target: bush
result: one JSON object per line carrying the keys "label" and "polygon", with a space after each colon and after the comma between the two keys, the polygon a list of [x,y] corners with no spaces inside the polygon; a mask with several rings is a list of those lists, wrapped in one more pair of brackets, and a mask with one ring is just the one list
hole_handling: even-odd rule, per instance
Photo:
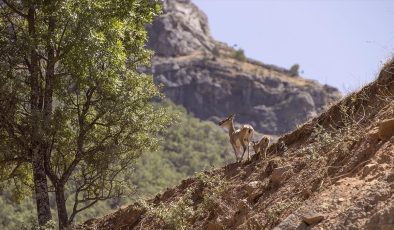
{"label": "bush", "polygon": [[232,57],[240,61],[246,61],[247,58],[246,57],[243,49],[241,48],[233,52]]}
{"label": "bush", "polygon": [[300,68],[299,64],[295,64],[291,66],[290,70],[289,70],[292,76],[299,76],[299,68]]}
{"label": "bush", "polygon": [[139,201],[139,204],[147,210],[147,215],[156,218],[164,223],[165,229],[176,230],[180,230],[191,229],[192,220],[201,217],[206,213],[211,211],[218,206],[220,200],[223,192],[225,191],[227,184],[220,175],[210,175],[203,173],[199,173],[195,178],[200,182],[203,188],[202,195],[202,201],[198,203],[196,208],[192,207],[196,205],[192,198],[195,191],[191,188],[187,189],[183,196],[169,203],[162,203],[156,206],[143,201]]}
{"label": "bush", "polygon": [[216,45],[212,51],[212,53],[215,57],[219,57],[220,55],[220,51],[218,47]]}

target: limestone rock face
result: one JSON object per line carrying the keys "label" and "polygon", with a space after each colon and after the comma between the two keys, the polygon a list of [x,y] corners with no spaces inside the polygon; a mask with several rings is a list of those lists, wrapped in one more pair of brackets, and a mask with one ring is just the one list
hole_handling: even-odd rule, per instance
{"label": "limestone rock face", "polygon": [[190,112],[200,119],[216,121],[235,112],[237,122],[251,124],[258,132],[274,135],[282,134],[291,130],[301,123],[321,112],[331,103],[341,97],[337,89],[295,76],[289,70],[249,59],[238,60],[233,55],[235,50],[223,43],[215,41],[210,35],[207,17],[189,0],[165,0],[163,4],[164,14],[156,18],[153,24],[148,29],[150,39],[148,46],[156,52],[152,62],[152,69],[147,71],[154,75],[155,82],[161,85],[165,95],[175,103],[183,106]]}
{"label": "limestone rock face", "polygon": [[321,85],[315,82],[289,76],[281,72],[267,69],[262,66],[239,62],[233,59],[224,57],[218,59],[208,55],[195,55],[170,58],[154,57],[152,73],[154,74],[156,83],[163,85],[163,91],[174,103],[182,105],[200,119],[217,121],[216,117],[223,118],[235,112],[237,122],[251,124],[257,131],[274,135],[285,133],[292,129],[309,118],[323,111],[329,103],[337,100],[340,96],[339,92],[331,87]]}
{"label": "limestone rock face", "polygon": [[214,42],[210,34],[207,16],[201,11],[189,0],[165,0],[163,3],[163,14],[154,20],[153,24],[147,27],[150,38],[148,43],[148,47],[154,50],[157,56],[174,56],[187,55],[197,50],[204,50],[209,51],[214,48]]}

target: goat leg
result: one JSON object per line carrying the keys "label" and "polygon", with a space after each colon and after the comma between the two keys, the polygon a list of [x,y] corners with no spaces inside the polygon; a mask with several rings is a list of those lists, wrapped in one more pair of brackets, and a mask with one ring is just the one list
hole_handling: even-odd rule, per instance
{"label": "goat leg", "polygon": [[238,162],[238,158],[236,149],[234,145],[232,143],[232,145],[236,159],[236,162]]}

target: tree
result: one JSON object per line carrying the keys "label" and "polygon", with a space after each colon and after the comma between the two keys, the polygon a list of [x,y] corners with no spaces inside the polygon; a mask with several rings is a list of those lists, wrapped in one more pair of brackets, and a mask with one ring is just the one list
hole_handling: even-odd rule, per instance
{"label": "tree", "polygon": [[300,68],[299,64],[296,64],[292,65],[289,71],[290,71],[292,77],[293,76],[299,76],[299,68]]}
{"label": "tree", "polygon": [[[164,129],[170,119],[164,110],[152,104],[152,99],[160,96],[151,77],[138,72],[137,68],[148,63],[151,53],[144,48],[147,38],[144,27],[160,11],[157,1],[135,0],[49,0],[35,1],[1,0],[0,39],[0,162],[2,166],[0,179],[13,182],[26,190],[33,186],[35,195],[39,225],[44,226],[51,218],[48,194],[49,190],[55,192],[59,223],[59,229],[68,228],[78,212],[85,210],[99,201],[123,194],[126,190],[123,178],[130,171],[133,161],[144,151],[151,150],[157,146],[157,133]],[[65,192],[67,189],[73,192],[74,204],[70,216],[66,206]],[[47,176],[51,182],[48,187]]]}

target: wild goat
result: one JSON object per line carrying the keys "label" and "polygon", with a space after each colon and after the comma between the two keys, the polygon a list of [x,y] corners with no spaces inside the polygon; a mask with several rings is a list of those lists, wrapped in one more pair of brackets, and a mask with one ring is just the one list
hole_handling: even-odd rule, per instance
{"label": "wild goat", "polygon": [[259,154],[264,153],[264,159],[266,159],[266,151],[269,144],[270,140],[268,136],[263,136],[259,142],[251,142],[253,143],[253,147],[256,154]]}
{"label": "wild goat", "polygon": [[[233,114],[227,118],[220,122],[219,123],[218,125],[225,128],[228,128],[229,132],[230,142],[233,148],[236,158],[236,162],[241,162],[244,156],[246,149],[248,150],[248,160],[250,160],[250,156],[249,145],[252,139],[254,134],[254,130],[252,126],[250,125],[244,125],[239,129],[235,130],[234,125],[234,121],[235,115]],[[241,157],[242,158],[238,159],[238,151],[241,147],[243,148],[243,152]]]}

